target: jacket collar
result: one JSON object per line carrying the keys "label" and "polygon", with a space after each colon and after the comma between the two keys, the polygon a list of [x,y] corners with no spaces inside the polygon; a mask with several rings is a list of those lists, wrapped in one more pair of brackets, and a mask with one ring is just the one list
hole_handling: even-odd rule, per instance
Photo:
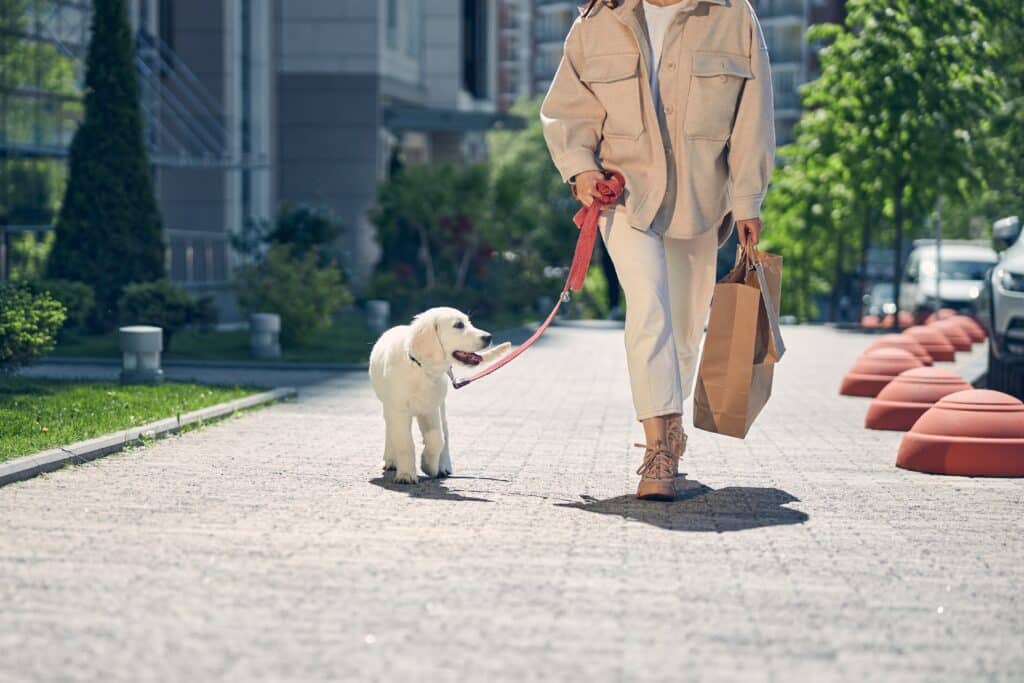
{"label": "jacket collar", "polygon": [[[624,0],[619,6],[611,11],[621,18],[619,19],[624,19],[628,16],[641,17],[643,4],[642,0]],[[702,2],[710,4],[721,5],[723,6],[728,5],[730,0],[681,0],[679,4],[681,11],[686,11],[694,8]]]}

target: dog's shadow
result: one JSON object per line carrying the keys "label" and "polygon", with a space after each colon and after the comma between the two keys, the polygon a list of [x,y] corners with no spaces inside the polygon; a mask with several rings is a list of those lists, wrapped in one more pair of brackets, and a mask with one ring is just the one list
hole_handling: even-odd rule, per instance
{"label": "dog's shadow", "polygon": [[560,507],[573,508],[595,513],[616,516],[648,524],[672,531],[713,532],[721,533],[770,526],[800,524],[810,519],[806,513],[785,507],[788,503],[799,502],[797,498],[777,488],[727,487],[715,490],[695,480],[677,480],[678,494],[673,502],[640,501],[633,495],[625,495],[603,500],[584,495],[579,502],[555,504]]}
{"label": "dog's shadow", "polygon": [[387,490],[408,495],[409,497],[436,500],[476,502],[494,502],[489,499],[463,495],[448,488],[444,482],[457,477],[450,477],[442,479],[433,479],[420,477],[417,484],[400,484],[394,482],[394,471],[388,471],[381,476],[371,479],[369,483]]}

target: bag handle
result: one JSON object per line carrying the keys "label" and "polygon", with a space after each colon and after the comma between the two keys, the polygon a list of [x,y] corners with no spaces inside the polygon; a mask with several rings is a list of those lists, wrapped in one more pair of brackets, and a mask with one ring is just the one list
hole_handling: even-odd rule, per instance
{"label": "bag handle", "polygon": [[760,260],[759,253],[755,244],[741,245],[745,256],[748,268],[756,273],[764,307],[769,324],[769,328],[772,335],[774,345],[777,352],[777,358],[781,359],[786,350],[782,337],[780,320],[769,289],[763,265]]}

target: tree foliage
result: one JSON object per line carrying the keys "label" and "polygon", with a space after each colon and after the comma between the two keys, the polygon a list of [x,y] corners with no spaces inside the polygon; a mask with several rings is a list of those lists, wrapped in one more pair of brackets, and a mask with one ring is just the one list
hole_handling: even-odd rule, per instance
{"label": "tree foliage", "polygon": [[116,305],[125,284],[158,280],[165,275],[162,227],[142,136],[142,123],[137,98],[133,42],[123,0],[95,0],[93,12],[90,45],[86,65],[85,119],[76,132],[70,148],[68,183],[56,226],[56,239],[49,261],[49,277],[82,281],[92,286],[97,294],[94,321],[99,328],[111,325],[116,318]]}
{"label": "tree foliage", "polygon": [[487,162],[458,168],[451,165],[408,166],[397,171],[379,188],[377,209],[371,214],[383,255],[372,280],[369,296],[389,299],[399,317],[436,304],[456,305],[482,318],[502,313],[521,314],[532,309],[538,296],[557,293],[564,267],[570,262],[577,231],[570,220],[576,204],[550,161],[539,119],[539,100],[522,100],[511,111],[527,120],[526,129],[492,132],[488,138],[490,153]]}
{"label": "tree foliage", "polygon": [[34,293],[25,285],[13,283],[0,283],[0,374],[9,372],[52,350],[55,336],[65,319],[64,307],[47,293]]}
{"label": "tree foliage", "polygon": [[902,252],[906,241],[920,233],[940,195],[961,206],[984,191],[994,172],[993,152],[987,142],[995,133],[989,121],[1001,105],[1005,84],[995,68],[1000,49],[993,38],[992,25],[1004,20],[986,13],[979,2],[935,0],[848,0],[846,25],[824,25],[812,28],[808,39],[828,43],[820,53],[821,76],[801,91],[806,113],[795,129],[795,143],[779,150],[782,164],[766,202],[766,244],[788,256],[786,310],[805,317],[812,314],[812,296],[831,290],[842,271],[855,266],[846,263],[850,253],[860,250],[859,268],[863,274],[868,246],[890,245],[894,253],[892,280],[898,297]]}

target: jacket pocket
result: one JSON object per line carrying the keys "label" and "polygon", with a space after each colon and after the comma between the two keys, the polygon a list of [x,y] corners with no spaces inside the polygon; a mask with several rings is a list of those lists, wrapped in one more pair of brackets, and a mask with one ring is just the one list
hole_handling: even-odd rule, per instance
{"label": "jacket pocket", "polygon": [[686,137],[720,140],[728,139],[731,133],[740,94],[746,79],[753,79],[749,58],[729,53],[705,52],[695,52],[693,59],[685,125]]}
{"label": "jacket pocket", "polygon": [[631,53],[622,54],[588,55],[581,71],[580,79],[589,87],[605,109],[606,115],[602,132],[603,136],[638,138],[644,131],[641,103],[639,73],[639,54]]}

